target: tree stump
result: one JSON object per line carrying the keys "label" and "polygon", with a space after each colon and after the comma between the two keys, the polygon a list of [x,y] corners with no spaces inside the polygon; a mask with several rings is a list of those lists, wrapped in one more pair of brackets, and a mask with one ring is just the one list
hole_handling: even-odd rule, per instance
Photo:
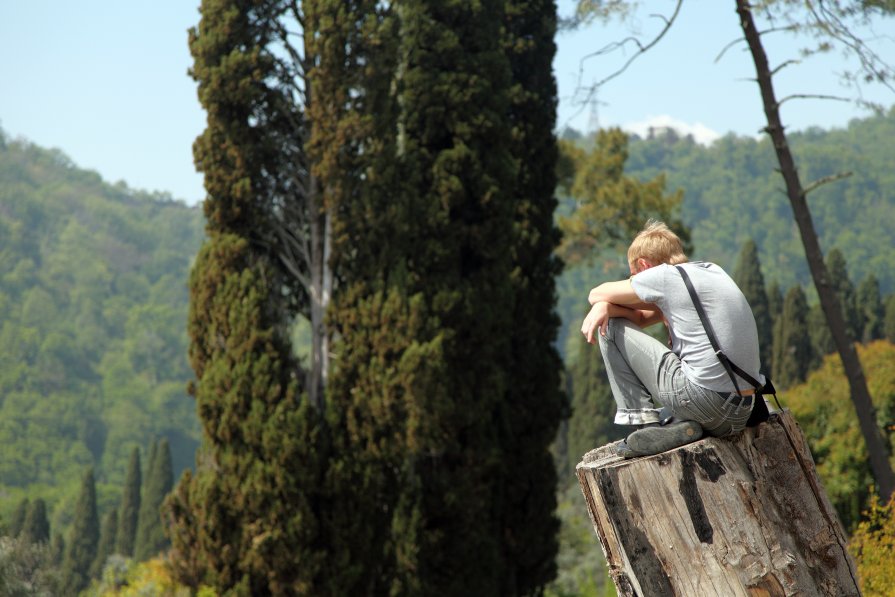
{"label": "tree stump", "polygon": [[725,596],[860,595],[854,562],[847,551],[847,538],[819,480],[804,436],[790,413],[784,409],[759,426],[725,438],[709,438],[657,455],[626,460],[614,456],[611,444],[587,453],[576,470],[590,515],[619,595],[652,597],[677,596]]}

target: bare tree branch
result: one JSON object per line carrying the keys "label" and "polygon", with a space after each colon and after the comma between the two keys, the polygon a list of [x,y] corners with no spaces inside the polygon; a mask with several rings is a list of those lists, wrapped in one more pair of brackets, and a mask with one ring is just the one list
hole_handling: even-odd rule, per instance
{"label": "bare tree branch", "polygon": [[[680,11],[683,0],[677,0],[674,10],[671,16],[667,18],[663,15],[651,14],[650,17],[661,19],[664,23],[662,30],[648,43],[643,45],[637,37],[629,37],[619,42],[612,43],[597,51],[582,58],[579,62],[579,76],[577,89],[587,89],[587,95],[581,103],[581,108],[568,119],[574,119],[594,97],[600,87],[621,74],[641,55],[648,51],[662,39],[674,23]],[[584,62],[588,59],[609,53],[624,47],[627,42],[633,42],[638,48],[637,52],[628,59],[625,64],[601,80],[586,88],[582,88],[581,81],[583,76]]]}
{"label": "bare tree branch", "polygon": [[832,175],[825,176],[805,186],[802,191],[802,197],[806,196],[811,192],[822,186],[848,177],[853,174],[850,170]]}
{"label": "bare tree branch", "polygon": [[779,100],[778,105],[779,107],[789,100],[798,99],[819,99],[839,101],[847,102],[851,102],[851,99],[839,96],[820,94],[793,94],[786,96]]}

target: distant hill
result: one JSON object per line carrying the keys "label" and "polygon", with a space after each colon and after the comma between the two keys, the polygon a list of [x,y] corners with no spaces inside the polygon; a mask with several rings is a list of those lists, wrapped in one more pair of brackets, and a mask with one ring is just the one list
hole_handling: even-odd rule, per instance
{"label": "distant hill", "polygon": [[[705,147],[692,139],[665,128],[650,138],[631,137],[626,173],[646,181],[665,172],[668,191],[684,190],[682,220],[692,229],[693,258],[714,261],[732,273],[742,244],[751,237],[756,240],[766,284],[777,281],[784,290],[798,283],[813,297],[814,293],[798,230],[778,172],[775,154],[769,140],[728,135]],[[838,246],[847,261],[850,279],[856,286],[871,273],[877,277],[884,296],[895,291],[895,108],[885,115],[853,120],[845,129],[823,130],[818,128],[789,135],[804,187],[823,177],[851,171],[850,177],[823,186],[808,195],[808,202],[824,253]],[[610,278],[615,279],[627,269],[622,255],[592,267],[578,267],[564,273],[559,285],[560,311],[564,324],[561,347],[570,326],[574,327],[586,312],[586,293],[589,288]]]}
{"label": "distant hill", "polygon": [[0,446],[0,513],[5,519],[21,495],[43,496],[51,506],[51,518],[65,520],[85,467],[95,465],[101,510],[118,499],[128,459],[134,445],[145,451],[155,437],[164,436],[170,441],[176,474],[192,464],[200,435],[194,404],[184,388],[193,374],[188,364],[186,327],[189,267],[202,242],[204,221],[201,209],[188,207],[164,194],[136,191],[123,184],[108,185],[95,172],[79,169],[60,151],[43,149],[22,140],[9,140],[0,130]]}

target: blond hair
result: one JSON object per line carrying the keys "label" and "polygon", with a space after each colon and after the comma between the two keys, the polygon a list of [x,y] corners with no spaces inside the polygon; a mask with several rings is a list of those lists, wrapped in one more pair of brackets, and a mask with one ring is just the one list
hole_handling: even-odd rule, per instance
{"label": "blond hair", "polygon": [[627,256],[630,268],[634,268],[638,259],[643,258],[655,265],[664,263],[673,265],[687,262],[688,260],[679,237],[662,222],[650,219],[642,231],[637,234],[628,249]]}

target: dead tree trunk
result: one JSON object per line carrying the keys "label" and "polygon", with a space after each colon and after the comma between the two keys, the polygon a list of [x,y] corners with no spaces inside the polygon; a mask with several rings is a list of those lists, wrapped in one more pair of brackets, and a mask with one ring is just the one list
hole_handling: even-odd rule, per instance
{"label": "dead tree trunk", "polygon": [[728,438],[709,438],[659,455],[629,460],[618,459],[608,446],[589,452],[576,469],[594,528],[598,536],[619,596],[719,596],[860,595],[854,563],[848,553],[846,536],[816,474],[814,464],[801,430],[787,411],[774,414],[768,422]]}
{"label": "dead tree trunk", "polygon": [[885,500],[895,492],[895,475],[889,461],[888,448],[882,433],[876,422],[875,408],[871,399],[861,364],[854,346],[854,339],[850,338],[838,299],[831,285],[807,202],[807,190],[802,186],[788,142],[779,112],[780,102],[776,99],[772,79],[773,74],[758,31],[755,25],[749,0],[736,0],[737,12],[742,30],[753,59],[767,122],[766,131],[772,140],[787,193],[801,237],[810,271],[837,350],[841,358],[862,434],[865,440],[874,476],[879,486],[879,492]]}

